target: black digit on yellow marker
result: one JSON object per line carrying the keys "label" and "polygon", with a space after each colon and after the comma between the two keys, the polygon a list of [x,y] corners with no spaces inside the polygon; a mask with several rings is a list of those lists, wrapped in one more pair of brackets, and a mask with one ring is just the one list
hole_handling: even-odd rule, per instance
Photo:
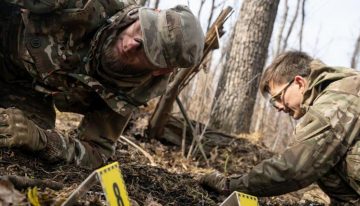
{"label": "black digit on yellow marker", "polygon": [[120,190],[117,184],[118,183],[113,183],[113,187],[114,193],[117,199],[117,205],[120,206],[124,206],[124,204],[120,194]]}

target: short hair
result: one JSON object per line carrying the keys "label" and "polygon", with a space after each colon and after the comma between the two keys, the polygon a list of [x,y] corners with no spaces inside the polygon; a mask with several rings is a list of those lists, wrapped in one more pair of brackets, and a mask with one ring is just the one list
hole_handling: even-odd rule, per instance
{"label": "short hair", "polygon": [[277,84],[282,84],[291,81],[295,76],[299,75],[303,77],[306,77],[310,75],[310,63],[314,59],[304,52],[296,51],[288,51],[278,55],[266,69],[264,72],[260,81],[260,90],[263,96],[270,92],[270,88],[269,86],[270,82]]}

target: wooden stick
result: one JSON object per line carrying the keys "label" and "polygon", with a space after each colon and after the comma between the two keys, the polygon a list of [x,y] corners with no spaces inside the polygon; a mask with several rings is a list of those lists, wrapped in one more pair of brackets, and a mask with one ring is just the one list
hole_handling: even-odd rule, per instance
{"label": "wooden stick", "polygon": [[176,96],[176,101],[185,120],[189,126],[189,127],[191,131],[192,137],[193,135],[193,140],[188,152],[187,159],[189,159],[190,155],[191,155],[194,144],[194,141],[196,141],[198,145],[202,155],[206,162],[209,167],[209,162],[207,158],[201,142],[198,135],[196,134],[195,130],[192,125],[190,120],[189,119],[185,109],[182,104],[179,98],[177,97]]}
{"label": "wooden stick", "polygon": [[88,191],[89,191],[90,187],[94,185],[95,184],[97,179],[96,176],[96,171],[93,171],[78,187],[61,205],[62,206],[69,206],[74,205],[77,201],[79,199]]}
{"label": "wooden stick", "polygon": [[121,135],[120,134],[120,139],[124,140],[125,141],[132,146],[138,150],[146,157],[149,159],[151,166],[155,166],[157,165],[154,160],[152,156],[149,153],[144,150],[139,146],[134,143],[125,137]]}

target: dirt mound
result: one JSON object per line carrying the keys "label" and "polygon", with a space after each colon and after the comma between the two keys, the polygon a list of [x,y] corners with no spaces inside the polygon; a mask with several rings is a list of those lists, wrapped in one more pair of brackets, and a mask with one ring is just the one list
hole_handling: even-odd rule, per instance
{"label": "dirt mound", "polygon": [[205,190],[198,185],[197,181],[192,178],[189,174],[176,174],[168,172],[162,168],[145,166],[146,165],[128,165],[122,168],[125,180],[128,184],[127,185],[128,190],[133,199],[144,205],[149,205],[151,202],[163,205],[217,205],[215,201],[211,199]]}
{"label": "dirt mound", "polygon": [[[196,181],[188,174],[175,174],[158,167],[151,166],[134,161],[127,161],[137,156],[124,156],[124,154],[117,153],[113,158],[120,162],[123,176],[126,183],[128,192],[130,197],[141,205],[157,204],[162,205],[216,205],[216,202],[209,198],[206,191],[198,185]],[[13,151],[1,149],[0,173],[4,176],[15,175],[24,178],[22,183],[15,183],[16,188],[25,194],[28,187],[36,186],[26,181],[29,180],[40,180],[50,183],[46,186],[57,187],[56,183],[60,183],[63,188],[57,191],[43,188],[41,184],[36,184],[39,189],[39,200],[42,205],[46,205],[59,204],[78,185],[89,175],[92,171],[75,167],[71,165],[56,164],[52,165],[46,164],[34,156],[25,154],[17,150]],[[93,205],[103,205],[104,201],[104,197],[99,184],[95,184],[87,195],[78,205],[86,205],[90,203]]]}
{"label": "dirt mound", "polygon": [[[245,173],[255,164],[272,155],[261,145],[254,144],[243,138],[234,138],[226,135],[219,139],[219,133],[210,133],[206,137],[213,136],[203,143],[210,166],[209,167],[198,149],[194,149],[192,154],[186,159],[189,148],[183,148],[152,139],[148,139],[140,135],[132,135],[126,136],[129,140],[139,146],[151,156],[155,166],[151,166],[149,158],[145,156],[143,152],[133,147],[127,142],[119,139],[116,152],[108,162],[119,161],[130,198],[134,200],[140,205],[150,205],[154,206],[167,205],[218,205],[227,197],[219,196],[212,192],[207,191],[199,185],[196,179],[202,174],[209,172],[212,167],[223,172],[232,173]],[[92,171],[65,164],[56,164],[50,165],[43,162],[35,155],[30,155],[19,150],[0,149],[0,174],[4,176],[13,175],[24,178],[14,185],[25,198],[27,192],[36,185],[39,189],[38,196],[41,205],[59,205]],[[303,193],[293,193],[289,195],[272,198],[260,198],[260,205],[322,205],[315,201],[301,200]],[[99,184],[95,184],[91,189],[76,205],[104,205],[106,200]],[[79,118],[66,115],[65,118],[77,121]],[[63,128],[76,126],[76,124],[63,125]],[[27,203],[29,199],[23,198],[23,204]],[[40,180],[36,184],[28,180]],[[62,189],[56,188],[58,182]],[[133,134],[130,127],[129,133]]]}

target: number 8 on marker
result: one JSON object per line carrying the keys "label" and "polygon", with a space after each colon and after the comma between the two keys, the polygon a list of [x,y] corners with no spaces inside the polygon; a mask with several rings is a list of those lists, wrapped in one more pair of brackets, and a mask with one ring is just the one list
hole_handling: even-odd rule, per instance
{"label": "number 8 on marker", "polygon": [[123,200],[122,200],[119,187],[118,187],[117,183],[113,183],[113,187],[114,193],[117,199],[117,202],[118,206],[124,206]]}

